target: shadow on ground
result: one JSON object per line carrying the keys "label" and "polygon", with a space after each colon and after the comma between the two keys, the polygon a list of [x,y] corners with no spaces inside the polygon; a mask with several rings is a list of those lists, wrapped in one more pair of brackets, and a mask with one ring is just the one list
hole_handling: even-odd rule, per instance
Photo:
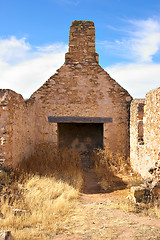
{"label": "shadow on ground", "polygon": [[[127,185],[126,183],[122,181],[122,179],[118,177],[113,174],[112,173],[112,177],[108,182],[107,186],[104,189],[101,184],[101,180],[99,179],[98,178],[94,170],[92,169],[85,169],[87,170],[83,170],[83,187],[82,192],[86,194],[106,193],[109,193],[118,190],[126,189]],[[111,178],[111,173],[110,176]]]}

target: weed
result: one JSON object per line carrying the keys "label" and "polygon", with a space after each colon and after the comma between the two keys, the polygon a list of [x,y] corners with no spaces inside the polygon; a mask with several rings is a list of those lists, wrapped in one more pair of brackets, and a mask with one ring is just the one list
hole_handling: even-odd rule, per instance
{"label": "weed", "polygon": [[[50,146],[45,149],[41,147],[41,152],[36,156],[32,156],[28,159],[22,162],[13,170],[8,175],[9,180],[5,185],[1,193],[1,212],[4,218],[0,218],[0,229],[5,230],[7,229],[11,231],[14,238],[17,239],[47,239],[47,234],[55,235],[65,231],[75,208],[79,195],[79,189],[81,188],[82,180],[80,161],[78,154],[66,149],[62,151],[58,149],[53,149],[52,154],[47,158],[46,150],[48,152]],[[41,154],[41,158],[38,157]]]}
{"label": "weed", "polygon": [[118,175],[118,174],[123,173],[123,175],[129,172],[131,168],[130,167],[129,159],[117,153],[118,154],[113,154],[113,153],[105,149],[97,149],[97,150],[93,152],[92,157],[93,166],[98,178],[100,179],[100,183],[102,188],[108,191],[112,191],[116,189],[123,189],[126,185]]}

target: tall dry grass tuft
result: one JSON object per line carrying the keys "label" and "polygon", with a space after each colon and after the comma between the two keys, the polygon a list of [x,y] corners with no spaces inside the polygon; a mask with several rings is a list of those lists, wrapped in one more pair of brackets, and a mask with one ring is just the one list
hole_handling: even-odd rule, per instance
{"label": "tall dry grass tuft", "polygon": [[[81,189],[83,182],[81,166],[81,159],[79,154],[71,149],[66,148],[60,149],[56,147],[51,144],[41,144],[36,147],[36,154],[32,155],[31,156],[30,158],[23,161],[17,166],[17,174],[20,178],[21,173],[33,174],[37,174],[41,176],[50,176],[54,175],[54,176],[57,180],[61,180],[71,185],[77,189]],[[22,177],[26,175],[21,176]]]}
{"label": "tall dry grass tuft", "polygon": [[8,171],[8,181],[5,185],[1,193],[1,198],[0,211],[3,217],[0,217],[0,230],[11,230],[14,239],[49,239],[56,234],[67,231],[67,227],[70,222],[73,212],[76,207],[82,182],[82,176],[79,156],[70,150],[66,149],[62,151],[57,149],[52,149],[52,153],[47,154],[51,146],[47,146],[45,150],[42,145],[37,156],[32,156],[31,158],[20,163],[14,171]]}
{"label": "tall dry grass tuft", "polygon": [[114,153],[110,151],[107,149],[96,149],[96,151],[94,151],[92,157],[94,164],[95,167],[98,168],[109,168],[112,172],[117,174],[118,173],[124,173],[129,171],[130,169],[130,163],[129,158],[126,157],[126,155],[119,153]]}
{"label": "tall dry grass tuft", "polygon": [[96,171],[97,176],[100,180],[101,187],[105,190],[111,191],[112,190],[119,189],[123,189],[126,185],[119,176],[121,174],[127,174],[130,170],[131,169],[130,166],[129,158],[126,157],[126,156],[119,153],[113,153],[106,149],[98,149],[92,153],[92,160],[94,167],[95,173]]}

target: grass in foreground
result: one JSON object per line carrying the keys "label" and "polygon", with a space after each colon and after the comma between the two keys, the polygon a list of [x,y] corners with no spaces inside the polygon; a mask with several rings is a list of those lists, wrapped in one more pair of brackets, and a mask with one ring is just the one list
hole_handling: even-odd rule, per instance
{"label": "grass in foreground", "polygon": [[1,194],[1,206],[0,210],[3,215],[0,219],[0,230],[11,230],[14,239],[24,239],[28,240],[35,239],[50,239],[50,236],[65,232],[68,224],[75,208],[76,208],[79,196],[79,189],[81,188],[82,180],[81,170],[78,164],[78,155],[68,150],[62,152],[58,150],[54,150],[51,157],[46,162],[45,151],[43,157],[38,160],[38,156],[34,156],[27,161],[22,162],[12,173],[8,173],[7,180]]}
{"label": "grass in foreground", "polygon": [[[1,211],[5,219],[0,218],[0,230],[10,230],[14,238],[23,240],[40,239],[51,239],[51,237],[61,233],[70,233],[76,231],[71,226],[73,221],[73,227],[81,217],[83,222],[85,213],[81,210],[83,206],[80,206],[78,199],[79,197],[79,191],[81,188],[83,183],[80,159],[78,154],[66,149],[62,151],[55,149],[49,154],[51,146],[43,146],[39,146],[39,151],[38,155],[34,156],[27,160],[22,162],[13,173],[8,173],[7,177],[5,180],[5,186],[1,195]],[[95,162],[96,172],[102,184],[106,188],[114,183],[115,187],[119,179],[127,184],[132,184],[132,182],[128,175],[124,173],[128,167],[128,164],[123,172],[120,165],[124,166],[126,163],[120,163],[122,160],[115,162],[110,158],[99,155]],[[118,208],[125,211],[130,211],[147,214],[145,215],[153,214],[153,208],[140,205],[136,205],[125,198],[129,194],[129,190],[126,184],[124,190],[113,191],[113,199],[107,207],[112,208]],[[157,217],[160,216],[160,212],[157,207],[153,207]],[[80,212],[77,216],[74,212]],[[124,193],[124,199],[121,198]],[[116,200],[116,193],[118,201]],[[134,178],[134,184],[136,183]]]}
{"label": "grass in foreground", "polygon": [[[42,236],[50,233],[57,234],[65,230],[68,223],[73,210],[76,206],[76,202],[79,196],[78,191],[71,186],[66,183],[60,181],[56,181],[54,177],[41,177],[37,175],[29,176],[27,180],[23,184],[23,185],[19,183],[15,192],[19,193],[19,196],[13,196],[12,202],[8,199],[2,204],[1,211],[4,216],[4,219],[1,219],[0,222],[1,229],[10,229],[15,239],[35,239],[43,239]],[[23,211],[18,211],[18,209]]]}
{"label": "grass in foreground", "polygon": [[140,203],[136,203],[132,200],[128,199],[128,196],[130,196],[130,189],[123,189],[125,190],[120,190],[115,194],[114,199],[111,200],[109,206],[114,209],[114,208],[119,209],[126,212],[131,212],[139,214],[141,216],[148,216],[152,218],[156,218],[160,219],[160,209],[155,201],[155,203],[146,203],[148,204]]}

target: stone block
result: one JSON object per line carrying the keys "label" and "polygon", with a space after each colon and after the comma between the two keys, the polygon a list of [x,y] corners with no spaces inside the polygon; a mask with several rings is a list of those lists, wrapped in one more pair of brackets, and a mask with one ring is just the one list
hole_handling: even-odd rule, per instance
{"label": "stone block", "polygon": [[138,203],[146,203],[150,201],[151,194],[150,189],[142,186],[134,186],[136,187],[131,187],[131,193],[134,198],[135,202]]}
{"label": "stone block", "polygon": [[0,240],[14,240],[12,236],[10,231],[0,231]]}
{"label": "stone block", "polygon": [[160,184],[160,183],[156,185],[152,191],[152,193],[154,200],[155,200],[159,201],[160,204]]}

